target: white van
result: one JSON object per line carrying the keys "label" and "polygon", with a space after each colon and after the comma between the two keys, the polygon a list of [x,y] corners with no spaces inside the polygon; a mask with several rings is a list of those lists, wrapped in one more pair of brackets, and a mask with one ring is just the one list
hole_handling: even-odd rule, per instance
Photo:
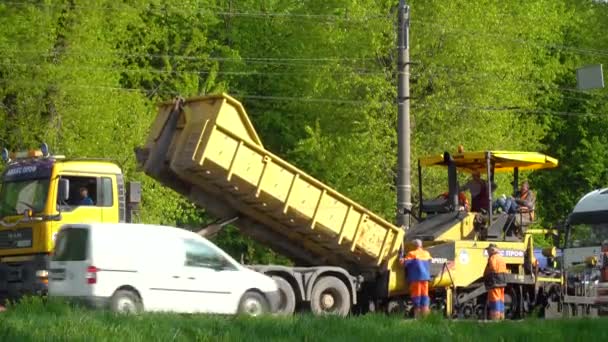
{"label": "white van", "polygon": [[241,313],[254,316],[275,311],[280,300],[277,285],[273,279],[242,266],[219,248],[204,238],[192,232],[172,227],[124,223],[120,224],[71,224],[63,226],[57,236],[49,274],[49,296],[63,297],[99,308],[108,308],[117,312],[166,311],[189,313],[195,312],[225,314]]}

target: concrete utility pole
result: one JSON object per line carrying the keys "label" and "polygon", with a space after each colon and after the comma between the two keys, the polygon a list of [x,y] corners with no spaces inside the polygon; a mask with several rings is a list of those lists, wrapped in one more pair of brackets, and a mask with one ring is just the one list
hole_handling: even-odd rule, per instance
{"label": "concrete utility pole", "polygon": [[403,226],[405,230],[409,229],[411,218],[410,212],[412,207],[411,198],[411,175],[410,130],[410,97],[409,80],[410,76],[409,43],[409,7],[404,0],[400,0],[398,10],[398,24],[397,41],[398,57],[397,62],[398,84],[397,100],[398,108],[398,125],[397,129],[398,143],[398,159],[397,182],[396,186],[397,194],[397,211],[396,222],[399,227]]}

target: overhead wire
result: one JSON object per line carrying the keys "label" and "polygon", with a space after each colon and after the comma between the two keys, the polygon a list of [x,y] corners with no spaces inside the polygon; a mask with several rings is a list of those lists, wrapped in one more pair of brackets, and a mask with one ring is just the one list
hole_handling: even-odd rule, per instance
{"label": "overhead wire", "polygon": [[17,54],[21,54],[45,57],[70,56],[91,57],[114,56],[135,58],[166,59],[186,60],[197,61],[212,61],[240,63],[245,62],[267,62],[271,64],[274,62],[332,62],[357,61],[373,61],[377,59],[373,57],[341,57],[337,56],[333,57],[226,57],[204,56],[189,55],[167,54],[139,53],[115,51],[111,52],[87,51],[71,51],[51,52],[47,50],[8,50],[0,51],[0,55],[5,55],[9,52]]}
{"label": "overhead wire", "polygon": [[[308,73],[300,71],[286,71],[282,72],[266,71],[242,71],[220,70],[204,69],[206,70],[170,70],[151,68],[137,68],[115,67],[98,67],[76,66],[69,66],[52,64],[47,66],[48,69],[63,69],[89,71],[100,71],[132,73],[139,73],[143,74],[147,73],[176,75],[183,74],[201,75],[210,74],[236,75],[247,76],[255,75],[266,76],[274,76],[297,75],[301,76],[308,75],[318,74],[319,69],[315,69],[315,73]],[[361,75],[386,75],[387,71],[370,71],[353,69],[355,70],[331,71],[332,74]],[[36,63],[12,63],[0,61],[0,65],[30,67],[43,67]]]}
{"label": "overhead wire", "polygon": [[484,31],[481,31],[462,29],[448,26],[431,22],[419,20],[410,20],[412,23],[444,30],[442,33],[461,34],[472,36],[481,36],[520,44],[519,47],[527,47],[532,46],[568,51],[581,55],[608,56],[608,50],[604,49],[597,49],[583,48],[561,44],[549,43],[540,40],[524,39],[515,37],[509,34],[502,34]]}
{"label": "overhead wire", "polygon": [[[254,72],[224,71],[200,70],[168,70],[146,69],[110,68],[90,67],[76,66],[74,67],[69,67],[70,70],[99,71],[131,72],[140,73],[186,74],[221,74],[247,76],[254,75],[298,75],[302,76],[307,73],[285,72],[279,72],[275,73],[269,72]],[[269,96],[261,96],[256,95],[248,97],[252,99],[264,99],[286,101],[290,100],[295,101],[302,101],[302,98]],[[350,103],[361,104],[361,101],[345,100],[313,99],[308,102],[319,102]],[[557,86],[551,90],[576,92],[582,95],[598,95],[593,93],[581,93],[581,91],[576,89],[562,88]],[[116,87],[108,87],[102,86],[98,89],[111,89],[115,90],[120,89],[127,91],[138,91],[138,89],[132,89]],[[12,63],[0,62],[0,65],[6,65],[35,66],[27,63]],[[353,71],[344,71],[343,74],[382,74],[382,72],[374,73],[364,73]],[[146,92],[157,91],[160,86],[153,90],[145,89],[141,91]],[[524,81],[523,83],[533,85],[540,85],[537,83]],[[500,83],[509,82],[513,81],[517,83],[519,81],[507,80],[500,80]],[[340,74],[337,72],[332,72],[332,74]],[[51,69],[58,67],[52,66]],[[475,108],[479,110],[484,108]]]}
{"label": "overhead wire", "polygon": [[[214,57],[159,54],[121,54],[117,52],[118,55],[125,56],[135,56],[149,58],[181,58],[185,59],[221,61],[227,62],[232,61],[240,61],[244,60],[253,63],[286,65],[281,63],[297,62],[326,61],[334,62],[341,61],[366,60],[372,60],[375,58],[343,57],[321,57],[317,58],[295,57]],[[354,20],[351,18],[335,15],[284,13],[262,12],[258,13],[246,12],[214,12],[207,9],[199,10],[211,14],[261,17],[266,18],[273,17],[320,18],[329,19]],[[241,75],[245,76],[250,75],[288,75],[297,73],[248,72],[232,71],[216,71],[166,70],[150,69],[142,71],[135,69],[123,69],[122,72],[142,72],[176,74],[183,73],[202,74],[211,73]],[[607,50],[587,49],[583,49],[561,45],[552,45],[548,47],[588,54],[608,54]],[[503,35],[484,32],[469,31],[460,29],[454,31],[470,34],[476,34],[498,38],[508,38]],[[546,47],[548,45],[533,41],[509,38],[507,40],[519,43],[527,44],[531,43],[534,45]],[[453,29],[437,24],[413,20],[413,24],[421,24],[424,26],[441,27],[448,30]],[[539,83],[529,82],[530,81],[508,80],[511,82],[534,85],[539,85]],[[11,1],[5,1],[6,4],[34,5],[30,3]],[[100,7],[75,5],[76,8],[95,8],[104,9]],[[573,89],[563,89],[557,88],[553,90],[578,91]],[[266,97],[267,99],[280,100],[281,97]],[[353,71],[348,73],[366,74],[366,71],[361,72]],[[168,6],[162,9],[155,9],[166,13]],[[393,20],[386,16],[377,16],[387,20]],[[207,6],[216,9],[222,9],[217,6]],[[370,73],[371,74],[386,74],[386,72]],[[191,10],[191,7],[184,7],[185,10]],[[106,7],[105,9],[115,9],[115,7]],[[113,71],[120,71],[117,69],[109,69]],[[499,80],[502,82],[508,82],[504,80]],[[44,5],[52,6],[49,3]],[[592,96],[598,95],[592,93]]]}
{"label": "overhead wire", "polygon": [[[173,4],[162,4],[156,9],[152,4],[148,4],[148,6],[140,9],[160,14],[166,14],[170,11],[182,10],[190,14],[205,14],[228,17],[263,18],[261,19],[274,18],[286,18],[292,20],[312,20],[330,22],[367,22],[371,20],[391,21],[394,20],[387,15],[366,15],[359,17],[348,14],[348,9],[344,8],[336,8],[336,10],[344,10],[346,15],[328,14],[319,14],[263,11],[257,12],[233,10],[222,6],[215,6],[206,4],[202,6],[188,6],[180,7]],[[85,5],[77,4],[72,4],[67,6],[73,9],[106,10],[115,10],[120,6],[129,5],[119,3],[114,6],[97,6],[90,4]],[[61,4],[36,4],[24,2],[6,0],[1,3],[16,6],[39,6],[50,8],[64,8],[66,6]]]}
{"label": "overhead wire", "polygon": [[608,98],[608,96],[596,91],[589,91],[561,86],[556,84],[549,84],[541,82],[535,82],[522,79],[504,79],[505,75],[494,72],[485,72],[477,70],[467,70],[450,66],[438,64],[434,64],[418,74],[419,77],[425,76],[434,77],[433,68],[438,68],[447,71],[444,75],[451,79],[455,79],[451,76],[458,75],[466,75],[469,79],[484,80],[493,79],[497,81],[501,84],[519,84],[528,85],[536,87],[541,91],[546,90],[561,91],[575,93],[587,96],[604,98]]}
{"label": "overhead wire", "polygon": [[[588,117],[599,117],[608,118],[608,113],[604,114],[588,112],[580,112],[558,111],[547,109],[533,109],[519,108],[515,106],[492,107],[484,106],[474,106],[463,104],[454,104],[445,102],[433,103],[440,106],[445,110],[456,109],[471,111],[501,113],[512,113],[538,115],[544,115]],[[271,96],[259,94],[251,94],[237,90],[231,93],[238,98],[263,101],[286,102],[299,102],[321,104],[352,105],[358,106],[370,104],[382,106],[389,105],[396,105],[396,101],[376,101],[372,102],[365,100],[358,100],[327,98],[300,97],[290,96]],[[61,84],[61,87],[70,88],[95,89],[114,91],[145,93],[154,91],[154,89],[134,88],[128,88],[106,85]],[[411,108],[416,109],[430,108],[431,106],[423,104],[413,104]],[[39,83],[31,81],[18,81],[22,85],[30,85],[34,84],[39,85]],[[180,95],[178,92],[172,91],[167,95]],[[8,83],[8,80],[0,80],[0,83]]]}
{"label": "overhead wire", "polygon": [[[360,18],[329,14],[315,14],[301,13],[279,12],[230,12],[223,6],[203,5],[207,8],[196,10],[189,6],[179,7],[174,4],[169,5],[162,4],[163,9],[153,9],[151,4],[146,10],[151,10],[166,14],[167,9],[177,9],[199,13],[214,14],[220,16],[252,17],[255,18],[274,18],[279,17],[290,18],[336,20],[353,21],[359,21],[364,22],[376,19],[392,22],[396,21],[389,15],[367,15]],[[413,26],[418,25],[432,27],[436,29],[442,29],[446,32],[489,37],[502,40],[518,43],[520,47],[534,46],[567,51],[582,55],[608,56],[608,50],[584,48],[559,44],[547,43],[543,41],[517,38],[507,34],[496,33],[472,30],[458,29],[437,23],[413,19],[409,19]],[[109,6],[94,6],[90,5],[74,5],[73,8],[86,9],[102,9],[111,10],[116,8]],[[6,0],[2,3],[11,5],[24,6],[36,6],[38,5],[27,2],[10,1]],[[59,4],[51,4],[47,3],[42,5],[48,7],[64,7]],[[212,8],[212,12],[207,10]],[[213,10],[223,10],[213,12]]]}

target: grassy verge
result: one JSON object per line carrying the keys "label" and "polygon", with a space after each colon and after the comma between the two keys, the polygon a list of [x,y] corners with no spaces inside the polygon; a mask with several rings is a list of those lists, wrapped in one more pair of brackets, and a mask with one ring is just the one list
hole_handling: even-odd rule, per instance
{"label": "grassy verge", "polygon": [[369,315],[344,319],[332,317],[319,318],[305,315],[290,317],[267,317],[257,318],[167,314],[147,314],[136,316],[120,316],[107,312],[93,311],[73,307],[54,301],[44,304],[39,300],[33,299],[0,313],[0,341],[48,341],[61,340],[114,341],[316,341],[404,341],[418,339],[428,341],[595,341],[608,340],[607,319],[548,320],[533,320],[518,322],[485,323],[473,322],[456,322],[434,317],[421,321],[406,321],[381,315]]}

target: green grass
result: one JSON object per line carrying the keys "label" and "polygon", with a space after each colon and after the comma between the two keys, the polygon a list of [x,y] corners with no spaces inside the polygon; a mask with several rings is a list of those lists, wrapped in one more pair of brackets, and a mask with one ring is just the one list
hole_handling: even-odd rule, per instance
{"label": "green grass", "polygon": [[147,314],[136,316],[125,316],[99,311],[92,311],[67,305],[54,301],[44,304],[38,299],[31,299],[24,303],[10,308],[0,315],[0,341],[51,341],[62,340],[113,341],[309,341],[369,341],[373,342],[422,340],[427,341],[595,341],[608,340],[607,319],[550,320],[530,320],[522,322],[483,323],[475,322],[454,322],[434,316],[422,321],[405,320],[381,315],[369,315],[344,319],[333,317],[320,318],[304,315],[289,317],[267,317],[257,318],[167,314]]}

